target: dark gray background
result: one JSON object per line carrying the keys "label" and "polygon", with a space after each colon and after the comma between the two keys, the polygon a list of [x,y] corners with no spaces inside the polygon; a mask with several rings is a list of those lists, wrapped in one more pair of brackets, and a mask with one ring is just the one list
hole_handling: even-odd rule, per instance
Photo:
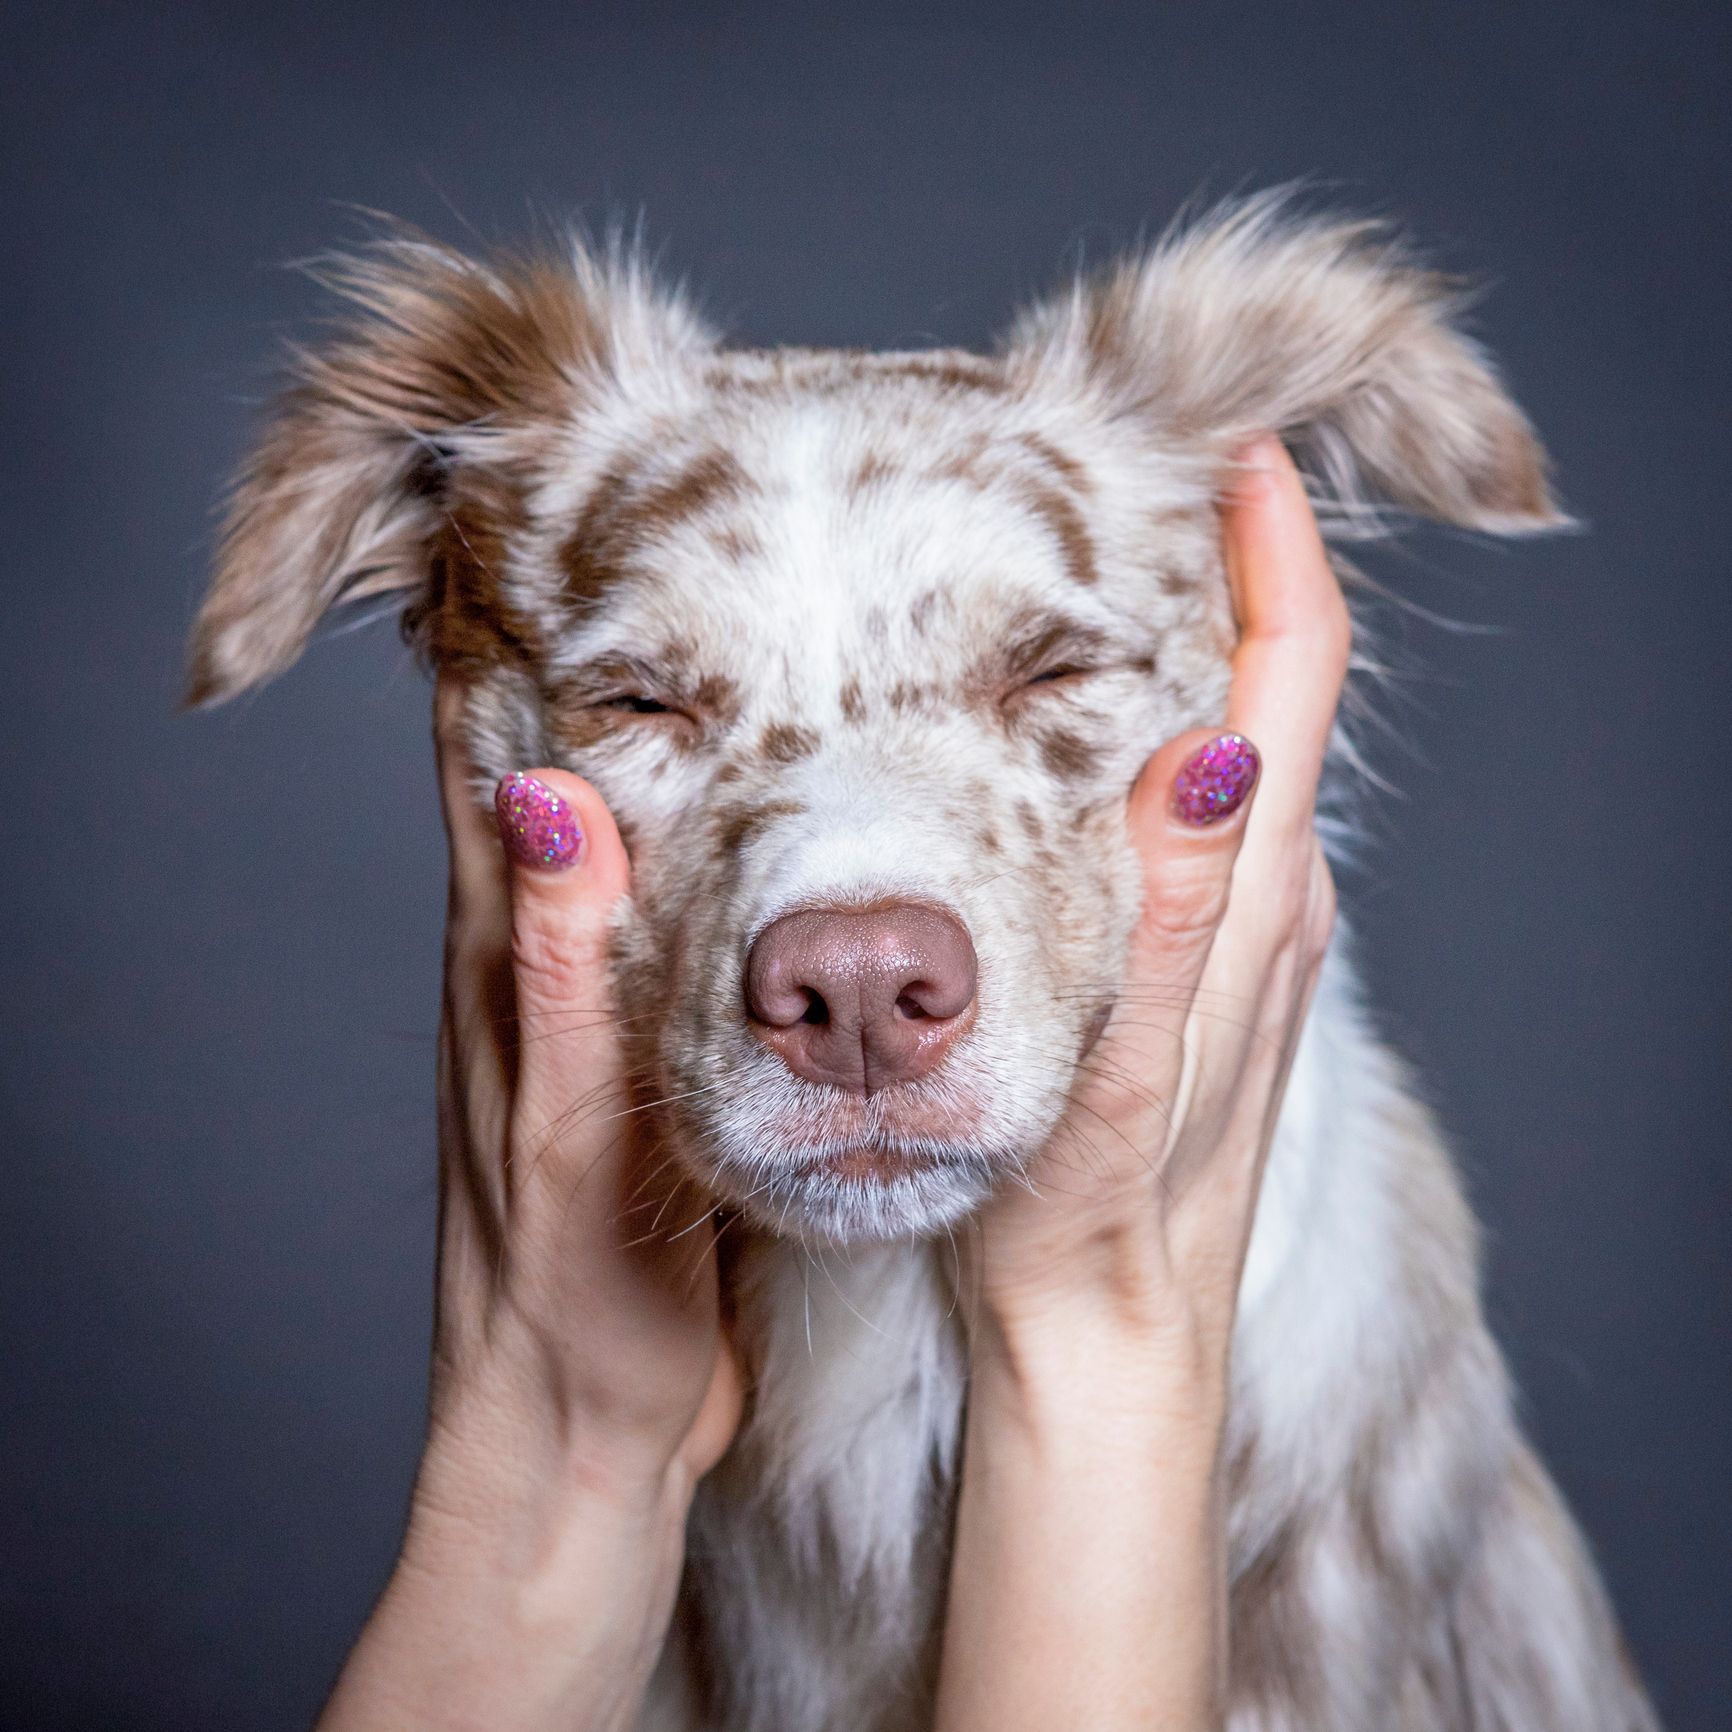
{"label": "dark gray background", "polygon": [[289,1728],[306,1724],[388,1564],[417,1447],[429,1309],[432,1051],[443,875],[420,680],[386,626],[325,643],[279,687],[212,718],[173,714],[180,644],[208,555],[210,502],[239,452],[280,331],[308,316],[313,291],[279,266],[351,231],[341,200],[499,239],[521,234],[535,212],[634,213],[737,333],[755,342],[977,342],[1080,248],[1095,256],[1163,222],[1188,195],[1316,174],[1347,204],[1397,213],[1451,266],[1492,280],[1479,323],[1550,442],[1588,535],[1507,551],[1431,536],[1383,573],[1424,605],[1496,631],[1403,630],[1424,670],[1381,761],[1404,792],[1353,895],[1386,1024],[1429,1076],[1489,1227],[1490,1304],[1545,1451],[1586,1525],[1672,1728],[1724,1727],[1732,1560],[1732,1377],[1728,1373],[1726,642],[1727,32],[1723,7],[1538,3],[905,7],[325,4],[13,9],[4,39],[6,452],[1,516],[6,990],[0,997],[0,1343],[0,1719],[8,1728]]}

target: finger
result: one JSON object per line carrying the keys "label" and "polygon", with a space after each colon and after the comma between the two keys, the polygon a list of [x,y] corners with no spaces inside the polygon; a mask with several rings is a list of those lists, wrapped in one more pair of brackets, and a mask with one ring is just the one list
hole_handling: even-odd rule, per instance
{"label": "finger", "polygon": [[1150,969],[1176,983],[1194,983],[1227,908],[1230,885],[1260,774],[1260,750],[1241,733],[1194,729],[1168,742],[1152,757],[1133,788],[1128,811],[1128,831],[1142,867],[1142,906],[1133,944],[1132,967]]}
{"label": "finger", "polygon": [[[435,687],[434,732],[439,784],[449,850],[449,890],[441,1048],[441,1139],[444,1171],[492,1202],[477,1218],[497,1217],[503,1176],[496,1162],[510,1111],[514,1005],[509,963],[510,921],[505,859],[481,799],[462,731],[468,690],[448,674],[441,672]],[[487,1150],[479,1162],[458,1157]]]}
{"label": "finger", "polygon": [[1085,1069],[1077,1107],[1086,1119],[1112,1126],[1119,1149],[1143,1170],[1149,1150],[1160,1145],[1179,1079],[1195,997],[1224,915],[1258,780],[1259,753],[1244,736],[1195,729],[1170,741],[1151,758],[1132,790],[1126,824],[1141,866],[1141,906],[1119,995],[1102,1032],[1108,1050]]}
{"label": "finger", "polygon": [[495,794],[496,852],[506,859],[510,892],[512,969],[517,999],[519,1130],[571,1151],[581,1139],[587,1147],[608,1115],[618,1115],[621,1068],[610,975],[609,942],[616,907],[629,888],[629,865],[621,839],[605,804],[592,785],[564,771],[540,769],[507,776]]}
{"label": "finger", "polygon": [[1267,437],[1249,448],[1223,516],[1224,548],[1241,634],[1235,656],[1227,725],[1255,740],[1264,756],[1264,787],[1250,845],[1255,851],[1259,835],[1288,837],[1310,831],[1317,787],[1347,667],[1351,632],[1350,617],[1297,470],[1280,441]]}
{"label": "finger", "polygon": [[503,928],[507,899],[505,864],[463,736],[467,689],[450,674],[441,672],[435,686],[434,731],[441,798],[450,853],[452,917]]}
{"label": "finger", "polygon": [[1212,985],[1238,975],[1246,1003],[1257,1005],[1254,1037],[1245,1044],[1243,1073],[1237,1077],[1221,1117],[1238,1122],[1238,1133],[1227,1139],[1256,1158],[1249,1173],[1254,1182],[1274,1133],[1297,1049],[1324,965],[1335,920],[1336,900],[1332,875],[1320,843],[1313,837],[1304,853],[1303,883],[1294,895],[1299,907],[1282,946],[1251,963],[1251,946],[1239,942],[1230,930],[1212,953],[1204,979]]}

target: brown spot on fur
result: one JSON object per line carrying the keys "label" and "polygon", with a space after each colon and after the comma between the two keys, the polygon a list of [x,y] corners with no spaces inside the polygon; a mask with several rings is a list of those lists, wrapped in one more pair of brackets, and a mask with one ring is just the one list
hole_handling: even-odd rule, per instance
{"label": "brown spot on fur", "polygon": [[931,474],[935,479],[960,482],[982,489],[988,489],[998,478],[998,473],[984,461],[988,442],[986,436],[977,434],[973,436],[963,448],[948,455],[933,467]]}
{"label": "brown spot on fur", "polygon": [[501,665],[529,666],[545,652],[536,623],[510,605],[501,583],[511,535],[524,525],[522,498],[501,478],[474,472],[465,479],[462,499],[453,501],[435,541],[426,591],[403,613],[403,635],[435,664],[471,676]]}
{"label": "brown spot on fur", "polygon": [[545,721],[551,741],[564,752],[577,756],[587,752],[617,730],[621,719],[617,714],[585,705],[561,702],[557,695],[551,695],[543,706]]}
{"label": "brown spot on fur", "polygon": [[718,503],[734,497],[750,488],[751,482],[735,457],[725,451],[710,451],[697,458],[675,479],[648,490],[637,502],[632,527],[641,530],[663,529],[700,513]]}
{"label": "brown spot on fur", "polygon": [[722,725],[729,725],[738,719],[742,703],[736,685],[724,676],[713,673],[702,676],[692,689],[692,699],[698,709]]}
{"label": "brown spot on fur", "polygon": [[1003,853],[1003,845],[997,829],[989,822],[983,822],[975,828],[975,843],[980,852],[989,857],[996,857]]}
{"label": "brown spot on fur", "polygon": [[789,799],[777,799],[718,809],[715,815],[717,845],[724,855],[736,854],[760,829],[779,817],[799,815],[804,809],[800,802]]}
{"label": "brown spot on fur", "polygon": [[1018,491],[1024,504],[1045,523],[1057,543],[1068,574],[1079,585],[1093,585],[1099,580],[1093,540],[1080,511],[1070,496],[1059,489],[1024,477],[1018,483]]}
{"label": "brown spot on fur", "polygon": [[726,526],[716,532],[712,542],[717,549],[731,564],[740,565],[763,554],[763,546],[758,537],[747,530],[734,526]]}
{"label": "brown spot on fur", "polygon": [[[989,461],[989,442],[985,435],[976,435],[961,449],[945,457],[930,472],[934,479],[958,482],[984,490],[1000,486],[1045,524],[1057,545],[1068,574],[1079,584],[1092,585],[1099,579],[1094,544],[1081,511],[1068,487],[1054,480]],[[1043,467],[1052,469],[1055,461],[1062,476],[1068,464],[1086,484],[1079,467],[1054,448],[1042,454]],[[1025,451],[1039,451],[1047,442],[1025,435],[1021,443]]]}
{"label": "brown spot on fur", "polygon": [[856,500],[880,486],[898,472],[897,467],[881,453],[870,452],[860,460],[848,479],[847,488],[850,498]]}
{"label": "brown spot on fur", "polygon": [[620,460],[608,468],[595,483],[582,507],[576,524],[557,552],[558,563],[565,576],[567,594],[576,601],[587,602],[597,599],[618,575],[612,560],[619,551],[607,529],[627,497],[633,466],[630,460]]}
{"label": "brown spot on fur", "polygon": [[771,763],[790,764],[815,754],[820,742],[817,733],[810,728],[790,723],[775,723],[765,728],[757,749]]}
{"label": "brown spot on fur", "polygon": [[1068,858],[1048,843],[1043,842],[1030,845],[1024,863],[1031,877],[1043,886],[1044,896],[1042,914],[1044,923],[1057,933],[1063,931],[1074,901],[1075,886],[1072,877],[1075,865],[1074,858]]}
{"label": "brown spot on fur", "polygon": [[951,391],[1002,394],[1007,387],[1001,365],[989,358],[960,351],[934,351],[926,354],[884,356],[879,371],[884,374],[921,380]]}
{"label": "brown spot on fur", "polygon": [[1027,799],[1018,800],[1015,810],[1019,824],[1031,841],[1039,842],[1043,840],[1045,835],[1045,825],[1036,807]]}
{"label": "brown spot on fur", "polygon": [[838,694],[838,698],[841,715],[846,722],[857,725],[865,719],[866,708],[860,681],[855,676],[849,676],[843,681]]}
{"label": "brown spot on fur", "polygon": [[830,398],[879,381],[900,378],[929,383],[948,391],[1000,394],[1008,388],[1002,362],[961,350],[938,350],[914,353],[880,353],[856,349],[805,349],[790,346],[774,350],[734,350],[724,363],[707,369],[704,381],[721,394],[759,397],[772,394]]}
{"label": "brown spot on fur", "polygon": [[1042,763],[1051,774],[1065,781],[1081,780],[1095,773],[1099,766],[1100,754],[1098,748],[1070,730],[1054,729],[1041,736],[1039,746]]}
{"label": "brown spot on fur", "polygon": [[924,634],[929,630],[933,616],[945,598],[935,589],[929,589],[922,592],[911,605],[909,615],[910,626],[918,634]]}
{"label": "brown spot on fur", "polygon": [[885,697],[891,712],[902,715],[929,715],[937,708],[937,693],[933,686],[920,682],[901,680],[891,685]]}
{"label": "brown spot on fur", "polygon": [[1018,436],[1019,442],[1031,455],[1055,472],[1062,481],[1081,495],[1093,491],[1092,479],[1084,465],[1037,432],[1024,432]]}
{"label": "brown spot on fur", "polygon": [[681,524],[749,491],[753,485],[735,457],[725,451],[713,450],[699,455],[674,477],[644,485],[634,485],[645,461],[644,453],[631,454],[610,466],[591,490],[576,523],[559,550],[559,561],[567,576],[567,591],[578,600],[593,600],[617,577],[620,567],[632,552]]}

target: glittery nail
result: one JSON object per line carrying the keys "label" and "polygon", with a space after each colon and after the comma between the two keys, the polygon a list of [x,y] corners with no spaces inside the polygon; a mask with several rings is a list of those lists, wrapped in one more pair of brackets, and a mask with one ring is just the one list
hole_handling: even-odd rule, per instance
{"label": "glittery nail", "polygon": [[575,864],[581,851],[583,837],[570,806],[542,781],[522,772],[514,772],[500,781],[495,798],[495,812],[503,844],[516,860],[527,867],[548,870],[563,870]]}
{"label": "glittery nail", "polygon": [[1204,826],[1223,820],[1239,808],[1257,780],[1261,760],[1255,747],[1241,735],[1226,732],[1207,743],[1186,762],[1176,777],[1173,792],[1173,809],[1177,816],[1189,824]]}

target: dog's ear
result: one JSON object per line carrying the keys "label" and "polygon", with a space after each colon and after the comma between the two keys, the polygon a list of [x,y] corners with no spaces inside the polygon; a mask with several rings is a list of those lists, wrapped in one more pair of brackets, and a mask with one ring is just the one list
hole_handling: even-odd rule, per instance
{"label": "dog's ear", "polygon": [[1006,339],[1011,363],[1078,379],[1118,412],[1146,417],[1175,442],[1220,459],[1258,431],[1286,438],[1312,479],[1320,507],[1336,527],[1375,526],[1378,504],[1490,533],[1521,534],[1566,523],[1550,494],[1544,451],[1482,350],[1453,323],[1464,300],[1458,286],[1420,265],[1377,224],[1297,216],[1288,194],[1276,192],[1222,208],[1173,232],[1150,251],[1026,313]]}
{"label": "dog's ear", "polygon": [[677,295],[654,288],[638,256],[616,245],[597,256],[573,240],[567,248],[486,263],[404,230],[322,264],[314,273],[339,299],[345,310],[324,342],[293,354],[291,375],[230,495],[211,588],[193,628],[186,703],[214,704],[274,675],[295,660],[321,617],[334,606],[400,590],[411,605],[426,585],[444,518],[443,497],[453,467],[467,461],[508,462],[516,433],[575,420],[587,402],[632,374],[713,342]]}

